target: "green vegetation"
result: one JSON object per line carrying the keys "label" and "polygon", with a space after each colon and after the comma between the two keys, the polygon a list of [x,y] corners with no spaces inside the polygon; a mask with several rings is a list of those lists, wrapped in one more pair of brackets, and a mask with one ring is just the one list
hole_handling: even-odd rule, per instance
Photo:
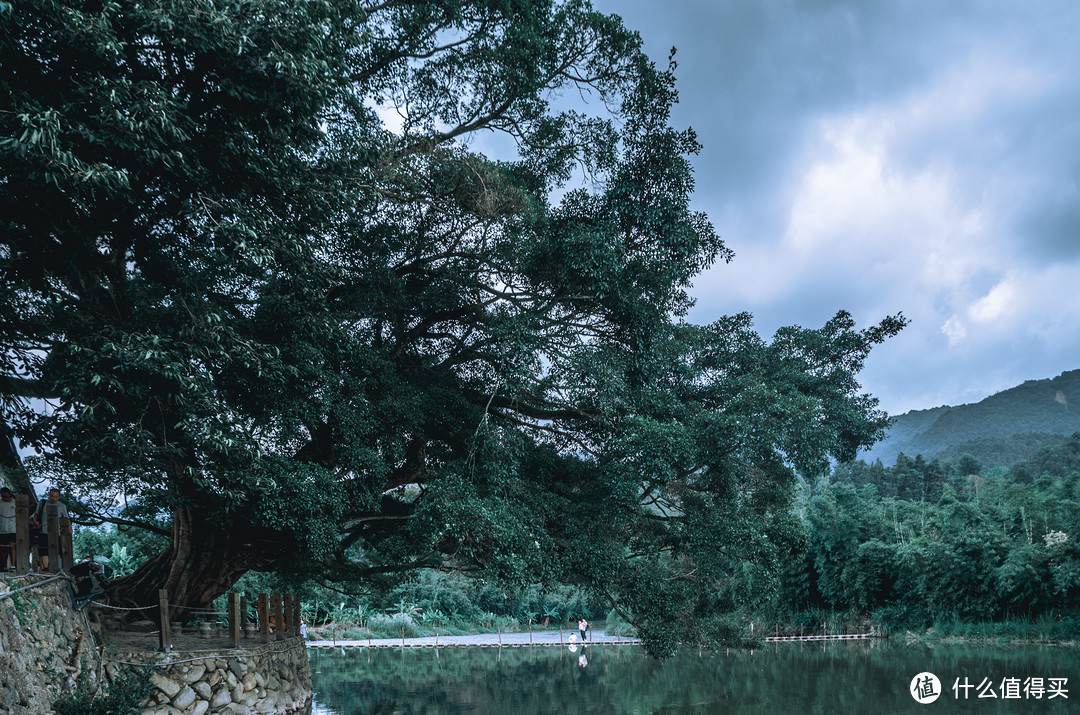
{"label": "green vegetation", "polygon": [[[1080,629],[1080,470],[1019,481],[1006,469],[981,470],[974,458],[962,459],[958,466],[899,456],[894,467],[860,464],[838,466],[831,478],[805,490],[797,505],[802,534],[791,554],[771,618],[797,630],[799,625],[820,624],[824,612],[853,623],[866,619],[885,631],[910,630],[921,633],[931,626],[935,637],[1078,639]],[[1040,456],[1041,463],[1062,464],[1077,451],[1080,433]]]}
{"label": "green vegetation", "polygon": [[[580,617],[593,621],[602,618],[608,606],[604,600],[587,594],[583,589],[566,586],[543,587],[538,584],[516,587],[482,579],[424,569],[415,572],[388,591],[358,595],[345,595],[309,582],[293,582],[260,574],[248,574],[235,587],[252,597],[258,593],[281,592],[297,593],[302,599],[302,613],[308,625],[309,638],[358,638],[401,637],[403,628],[406,636],[445,635],[552,628],[573,628]],[[219,599],[214,610],[224,611],[226,600]]]}
{"label": "green vegetation", "polygon": [[20,591],[12,591],[8,597],[12,600],[13,604],[12,608],[19,625],[24,626],[28,608],[28,603],[31,598],[31,595],[25,595]]}
{"label": "green vegetation", "polygon": [[1058,444],[1068,435],[1080,430],[1080,410],[1075,409],[1080,402],[1080,370],[1066,371],[1055,378],[1029,381],[986,398],[977,403],[912,411],[894,418],[886,440],[875,445],[869,452],[868,461],[880,460],[890,464],[899,453],[922,454],[929,460],[956,462],[963,453],[970,453],[987,466],[1008,466],[1030,457],[1040,449]]}
{"label": "green vegetation", "polygon": [[111,684],[98,694],[90,684],[85,671],[81,674],[74,694],[54,701],[52,705],[53,711],[59,715],[136,715],[144,710],[141,705],[155,689],[146,670],[140,671],[124,666]]}
{"label": "green vegetation", "polygon": [[[904,327],[900,315],[860,330],[843,311],[818,329],[786,328],[763,340],[744,313],[703,326],[686,323],[691,280],[707,266],[732,257],[705,216],[692,210],[694,131],[669,125],[676,92],[673,60],[659,69],[643,52],[640,36],[581,1],[508,2],[251,0],[243,3],[31,0],[0,5],[0,93],[7,103],[0,117],[0,408],[5,428],[40,455],[30,467],[77,498],[74,514],[159,535],[168,544],[113,584],[113,601],[143,606],[163,587],[180,606],[203,609],[250,571],[272,572],[348,591],[389,588],[410,572],[427,568],[476,576],[506,588],[569,584],[632,615],[653,650],[727,636],[732,611],[763,598],[794,526],[788,508],[797,473],[811,479],[879,437],[888,419],[856,381],[869,350]],[[483,155],[475,138],[495,132],[507,141],[500,157]]]}

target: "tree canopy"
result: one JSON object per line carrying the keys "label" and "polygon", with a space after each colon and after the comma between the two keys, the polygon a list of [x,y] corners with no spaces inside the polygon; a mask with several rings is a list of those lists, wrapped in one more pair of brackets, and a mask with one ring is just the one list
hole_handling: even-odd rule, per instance
{"label": "tree canopy", "polygon": [[0,388],[5,427],[41,456],[35,468],[77,495],[80,516],[167,533],[171,546],[116,585],[115,596],[138,604],[162,586],[184,607],[204,606],[249,570],[293,570],[324,581],[360,583],[423,567],[474,572],[510,582],[573,582],[603,593],[656,643],[725,636],[723,614],[771,578],[788,532],[790,489],[795,473],[815,474],[880,437],[886,417],[855,379],[871,347],[903,328],[900,315],[860,331],[843,311],[819,329],[786,328],[764,341],[744,313],[702,327],[685,321],[692,278],[714,262],[732,257],[705,216],[692,210],[694,132],[670,126],[675,63],[659,69],[642,52],[640,36],[583,2],[457,1],[174,0],[170,2],[32,0],[0,4],[0,197],[2,297]]}

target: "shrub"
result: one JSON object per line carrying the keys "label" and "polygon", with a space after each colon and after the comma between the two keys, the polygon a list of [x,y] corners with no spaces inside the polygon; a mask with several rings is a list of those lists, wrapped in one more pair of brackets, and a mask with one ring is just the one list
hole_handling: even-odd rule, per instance
{"label": "shrub", "polygon": [[137,715],[142,712],[141,703],[149,697],[153,689],[153,685],[145,672],[139,672],[127,667],[120,671],[115,680],[100,695],[96,695],[89,682],[86,671],[81,674],[75,694],[57,700],[52,704],[53,711],[59,715]]}

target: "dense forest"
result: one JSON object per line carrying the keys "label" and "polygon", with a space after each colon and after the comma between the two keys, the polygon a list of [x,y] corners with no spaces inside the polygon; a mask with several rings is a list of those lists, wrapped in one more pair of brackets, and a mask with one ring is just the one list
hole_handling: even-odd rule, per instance
{"label": "dense forest", "polygon": [[1012,623],[1024,628],[1035,622],[1049,635],[1074,635],[1080,625],[1080,553],[1075,540],[1080,530],[1080,435],[1079,431],[1057,446],[1044,448],[1008,468],[984,468],[974,456],[964,454],[956,463],[899,455],[893,467],[859,462],[837,466],[830,478],[804,487],[798,505],[801,533],[784,574],[775,602],[776,614],[792,625],[821,623],[821,612],[845,613],[854,618],[865,617],[880,628],[917,630],[963,623]]}

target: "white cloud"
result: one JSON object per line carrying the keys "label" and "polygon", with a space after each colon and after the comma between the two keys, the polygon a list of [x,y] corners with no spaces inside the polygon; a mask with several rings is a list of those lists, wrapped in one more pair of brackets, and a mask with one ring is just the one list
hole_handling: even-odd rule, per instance
{"label": "white cloud", "polygon": [[607,1],[613,12],[626,7],[658,53],[677,43],[680,50],[681,115],[700,132],[705,149],[700,157],[696,203],[707,211],[737,258],[732,266],[717,266],[696,281],[694,320],[710,321],[720,314],[750,309],[763,333],[785,324],[819,325],[838,309],[850,309],[862,326],[900,310],[912,320],[908,329],[872,352],[863,378],[890,411],[975,400],[1020,382],[1080,367],[1080,258],[1075,168],[1080,152],[1080,76],[1075,71],[1079,54],[1080,5],[1060,0],[972,3],[839,2],[781,6],[770,2],[695,3],[681,12],[662,11],[643,0]]}
{"label": "white cloud", "polygon": [[1017,287],[1014,280],[1006,278],[993,287],[989,293],[972,304],[968,309],[968,313],[973,320],[984,323],[999,321],[1004,318],[1016,308],[1015,302],[1017,295]]}
{"label": "white cloud", "polygon": [[950,346],[956,345],[966,338],[967,334],[966,326],[955,316],[951,316],[941,327],[941,332],[947,336]]}

